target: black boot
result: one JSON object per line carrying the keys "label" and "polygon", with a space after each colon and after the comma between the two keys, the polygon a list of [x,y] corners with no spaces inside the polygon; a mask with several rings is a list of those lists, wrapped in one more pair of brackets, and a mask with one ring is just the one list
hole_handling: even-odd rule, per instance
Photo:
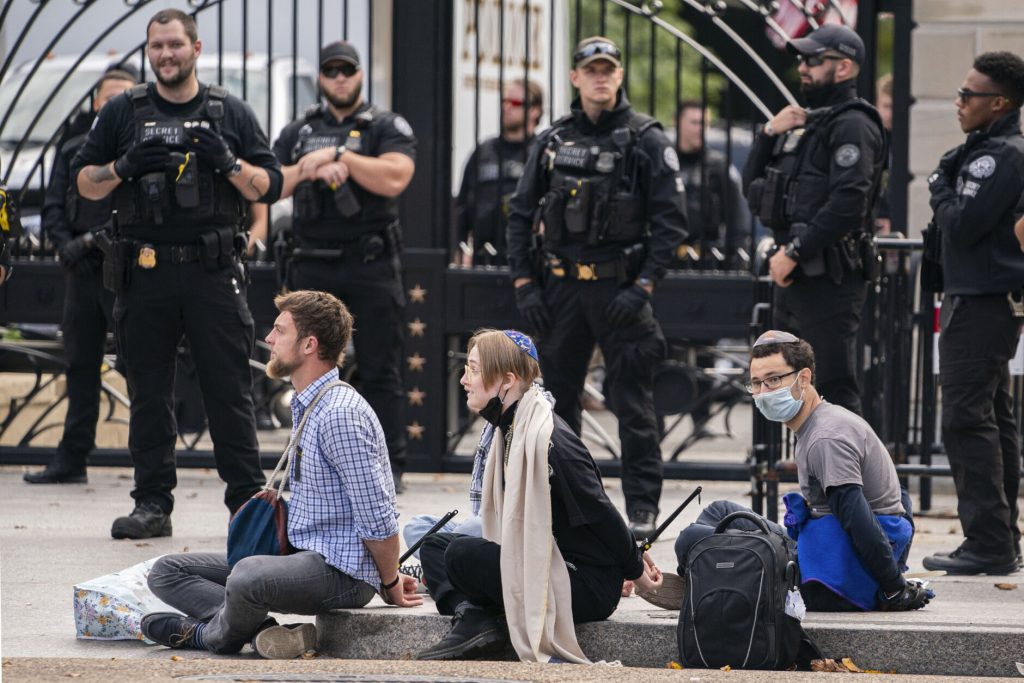
{"label": "black boot", "polygon": [[938,553],[925,557],[922,564],[926,569],[934,571],[945,571],[950,575],[976,575],[980,574],[995,575],[1007,575],[1018,570],[1017,558],[1013,555],[1003,557],[982,555],[967,549],[960,547],[947,555]]}
{"label": "black boot", "polygon": [[26,473],[22,477],[26,483],[35,484],[82,483],[87,483],[87,478],[85,462],[73,463],[59,454],[41,471]]}
{"label": "black boot", "polygon": [[629,522],[628,527],[637,542],[643,541],[654,533],[657,515],[655,511],[643,509],[637,509],[629,513]]}
{"label": "black boot", "polygon": [[415,658],[419,660],[442,660],[481,659],[487,656],[500,654],[509,642],[507,629],[503,621],[491,616],[481,609],[465,602],[458,606],[452,620],[452,627],[440,642],[431,647],[416,653]]}
{"label": "black boot", "polygon": [[168,536],[172,536],[172,528],[170,514],[163,511],[157,504],[149,502],[139,502],[129,516],[118,517],[112,525],[111,534],[114,539],[139,539]]}

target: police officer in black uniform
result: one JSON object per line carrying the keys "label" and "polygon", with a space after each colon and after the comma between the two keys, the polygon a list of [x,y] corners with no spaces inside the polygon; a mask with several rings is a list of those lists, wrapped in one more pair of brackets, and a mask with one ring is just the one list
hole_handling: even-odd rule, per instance
{"label": "police officer in black uniform", "polygon": [[605,37],[591,37],[576,45],[571,81],[580,92],[569,113],[536,139],[512,203],[508,231],[509,260],[518,309],[537,333],[544,384],[556,398],[556,411],[577,434],[581,427],[581,395],[594,342],[600,343],[606,362],[606,400],[619,421],[623,465],[622,484],[631,529],[639,538],[653,531],[662,487],[662,465],[659,436],[653,401],[653,370],[666,354],[665,338],[653,314],[650,296],[686,233],[683,184],[677,154],[656,120],[634,111],[620,86],[623,78],[620,49]]}
{"label": "police officer in black uniform", "polygon": [[956,97],[959,125],[968,136],[965,143],[947,152],[928,180],[935,227],[941,239],[941,257],[945,292],[940,313],[939,357],[942,394],[942,433],[958,496],[958,513],[965,539],[956,551],[926,556],[924,566],[930,570],[945,570],[951,574],[1007,574],[1019,568],[1021,548],[1018,521],[1021,453],[1017,421],[1014,414],[1008,363],[1015,353],[1024,314],[1024,254],[1014,234],[1014,220],[1020,218],[1024,188],[1024,137],[1021,132],[1020,110],[1024,99],[1024,60],[1009,52],[990,52],[977,57]]}
{"label": "police officer in black uniform", "polygon": [[114,68],[106,72],[94,90],[92,111],[80,113],[70,121],[58,150],[42,211],[42,225],[54,246],[65,272],[65,293],[62,327],[67,386],[67,409],[63,435],[53,458],[43,471],[24,474],[27,483],[85,483],[87,456],[94,448],[97,421],[99,417],[101,370],[108,329],[113,329],[113,293],[102,285],[102,255],[96,243],[95,233],[109,226],[112,200],[109,196],[100,201],[90,201],[79,196],[70,175],[70,162],[84,142],[98,111],[110,100],[137,83],[131,73]]}
{"label": "police officer in black uniform", "polygon": [[416,139],[406,119],[362,101],[361,90],[364,75],[356,48],[340,40],[323,47],[320,56],[320,89],[325,102],[310,108],[302,118],[286,126],[273,149],[283,165],[283,197],[294,195],[293,229],[295,246],[289,265],[288,281],[291,288],[325,290],[343,299],[355,318],[354,346],[361,391],[377,415],[386,437],[396,489],[400,493],[406,456],[404,408],[405,399],[401,375],[404,297],[400,260],[402,241],[397,198],[413,179]]}
{"label": "police officer in black uniform", "polygon": [[226,483],[225,502],[232,513],[266,482],[259,463],[249,362],[255,326],[246,301],[246,273],[240,257],[246,245],[241,229],[247,201],[274,202],[281,191],[281,169],[250,107],[219,87],[199,84],[194,67],[202,48],[194,19],[179,10],[162,10],[147,25],[147,54],[157,82],[137,86],[107,104],[73,163],[81,196],[98,201],[112,192],[120,233],[104,254],[105,282],[118,289],[114,309],[118,350],[125,360],[131,406],[129,446],[135,467],[134,511],[114,521],[111,533],[116,538],[141,538],[170,535],[176,476],[174,460],[175,426],[172,399],[177,346],[184,333],[197,367],[219,474]]}
{"label": "police officer in black uniform", "polygon": [[502,99],[501,134],[480,143],[468,159],[456,203],[459,246],[472,244],[472,251],[460,260],[461,265],[507,265],[506,228],[510,200],[521,176],[534,133],[542,113],[543,95],[540,86],[531,79],[524,90],[522,79],[506,84]]}
{"label": "police officer in black uniform", "polygon": [[769,273],[775,285],[776,326],[789,328],[817,349],[817,389],[827,400],[860,414],[861,404],[857,368],[857,333],[867,290],[877,258],[872,239],[872,205],[877,194],[887,154],[885,133],[877,110],[856,95],[856,78],[866,53],[863,41],[850,27],[828,24],[787,45],[798,56],[802,91],[811,109],[789,105],[778,113],[758,135],[744,170],[744,182],[751,208],[774,233],[778,249],[769,260]]}
{"label": "police officer in black uniform", "polygon": [[[684,100],[678,105],[677,130],[677,143],[681,172],[685,184],[689,230],[688,242],[707,248],[717,248],[724,259],[729,259],[737,248],[745,247],[749,241],[751,221],[743,196],[740,174],[721,151],[709,148],[705,145],[704,134],[707,113],[702,103],[696,100]],[[727,265],[714,260],[713,265]]]}

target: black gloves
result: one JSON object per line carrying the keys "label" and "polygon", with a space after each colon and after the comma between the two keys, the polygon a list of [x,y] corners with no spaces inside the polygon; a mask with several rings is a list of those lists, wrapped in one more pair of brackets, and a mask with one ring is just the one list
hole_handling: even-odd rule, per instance
{"label": "black gloves", "polygon": [[907,579],[903,590],[894,596],[887,596],[884,592],[880,592],[878,609],[882,611],[907,611],[923,608],[934,596],[934,591],[925,587],[922,582],[912,579]]}
{"label": "black gloves", "polygon": [[615,327],[622,327],[636,320],[644,305],[651,300],[650,294],[641,286],[634,284],[620,292],[607,306],[606,313],[609,323]]}
{"label": "black gloves", "polygon": [[543,300],[542,291],[535,285],[531,283],[515,288],[515,294],[516,304],[521,314],[532,327],[535,332],[542,335],[546,333],[550,327],[550,315]]}
{"label": "black gloves", "polygon": [[60,248],[58,254],[61,265],[70,272],[74,272],[77,268],[78,264],[84,259],[93,248],[95,240],[94,236],[91,232],[87,232],[70,240]]}
{"label": "black gloves", "polygon": [[170,164],[170,152],[162,137],[154,137],[137,144],[132,147],[122,156],[115,161],[114,168],[116,174],[122,180],[137,178],[148,173],[165,170]]}
{"label": "black gloves", "polygon": [[185,130],[188,138],[188,147],[195,152],[199,159],[214,170],[222,174],[228,174],[237,162],[237,158],[221,135],[211,129],[202,127],[195,127]]}

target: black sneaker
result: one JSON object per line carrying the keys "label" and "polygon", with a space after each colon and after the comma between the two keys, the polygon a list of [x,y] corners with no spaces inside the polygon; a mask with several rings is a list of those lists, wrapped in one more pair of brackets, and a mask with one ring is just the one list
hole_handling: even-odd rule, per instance
{"label": "black sneaker", "polygon": [[156,503],[139,502],[130,515],[115,519],[111,531],[112,537],[116,539],[138,539],[172,536],[172,528],[170,515],[166,513]]}
{"label": "black sneaker", "polygon": [[457,611],[452,620],[452,626],[450,630],[438,644],[414,654],[416,660],[457,660],[480,659],[501,653],[509,642],[506,625],[477,607],[469,607]]}
{"label": "black sneaker", "polygon": [[643,541],[653,534],[656,528],[656,512],[650,510],[641,509],[632,511],[629,515],[629,522],[628,526],[637,542]]}
{"label": "black sneaker", "polygon": [[264,659],[293,659],[301,656],[308,651],[315,651],[317,644],[317,632],[314,623],[302,623],[286,625],[274,625],[260,631],[253,640],[252,645],[257,654]]}
{"label": "black sneaker", "polygon": [[197,619],[176,613],[162,612],[156,612],[144,615],[140,625],[143,635],[150,640],[166,647],[177,649],[205,649],[196,639],[197,628],[204,623]]}
{"label": "black sneaker", "polygon": [[995,575],[1005,575],[1013,573],[1019,569],[1016,557],[1012,555],[1008,557],[1002,557],[984,556],[961,547],[947,554],[937,553],[924,558],[922,564],[926,569],[934,571],[945,571],[950,575],[976,575],[980,574]]}
{"label": "black sneaker", "polygon": [[64,463],[49,463],[44,470],[37,472],[25,473],[22,478],[26,483],[35,484],[58,484],[62,483],[77,484],[87,483],[87,475],[85,467],[74,467]]}

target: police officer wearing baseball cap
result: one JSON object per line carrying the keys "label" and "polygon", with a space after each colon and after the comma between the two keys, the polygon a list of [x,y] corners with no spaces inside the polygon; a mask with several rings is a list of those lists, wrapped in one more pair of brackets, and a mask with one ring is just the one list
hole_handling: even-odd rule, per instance
{"label": "police officer wearing baseball cap", "polygon": [[653,531],[662,487],[662,460],[653,400],[653,371],[666,354],[666,341],[651,306],[651,295],[686,233],[683,181],[677,154],[656,120],[635,112],[622,89],[622,56],[618,46],[603,36],[583,39],[575,48],[571,81],[580,93],[569,113],[536,138],[511,206],[507,236],[510,265],[518,308],[535,332],[545,384],[556,398],[555,410],[577,434],[581,427],[581,396],[592,348],[597,341],[605,355],[607,402],[618,419],[623,461],[622,483],[631,530],[640,538]]}
{"label": "police officer wearing baseball cap", "polygon": [[951,574],[1007,574],[1021,567],[1021,533],[1018,525],[1021,453],[1008,365],[1016,350],[1024,313],[1024,255],[1014,234],[1014,221],[1021,217],[1024,188],[1024,137],[1021,132],[1020,110],[1024,99],[1024,59],[1007,51],[979,54],[956,95],[957,117],[967,141],[944,154],[928,180],[934,217],[933,224],[941,240],[941,256],[945,294],[941,307],[939,347],[942,412],[942,433],[958,496],[958,513],[965,538],[957,550],[927,556],[922,563],[928,570],[944,570]]}
{"label": "police officer wearing baseball cap", "polygon": [[861,414],[861,405],[857,366],[856,339],[869,281],[873,278],[877,259],[872,238],[871,213],[887,156],[885,131],[877,110],[856,95],[856,79],[866,53],[862,39],[849,27],[828,24],[787,45],[798,58],[802,92],[810,108],[789,105],[776,114],[759,133],[744,170],[744,185],[752,211],[773,231],[778,250],[769,259],[769,273],[775,286],[775,325],[796,330],[817,351],[817,388],[827,400]]}
{"label": "police officer wearing baseball cap", "polygon": [[273,147],[285,174],[282,197],[293,196],[293,249],[288,267],[289,288],[328,291],[343,301],[355,317],[354,347],[362,394],[374,410],[385,433],[396,488],[400,493],[406,454],[404,395],[401,372],[404,294],[401,282],[401,227],[398,222],[398,197],[411,182],[415,168],[416,137],[406,119],[362,100],[364,74],[358,52],[351,43],[336,40],[321,49],[319,83],[322,102],[311,106],[299,119],[286,126]]}

